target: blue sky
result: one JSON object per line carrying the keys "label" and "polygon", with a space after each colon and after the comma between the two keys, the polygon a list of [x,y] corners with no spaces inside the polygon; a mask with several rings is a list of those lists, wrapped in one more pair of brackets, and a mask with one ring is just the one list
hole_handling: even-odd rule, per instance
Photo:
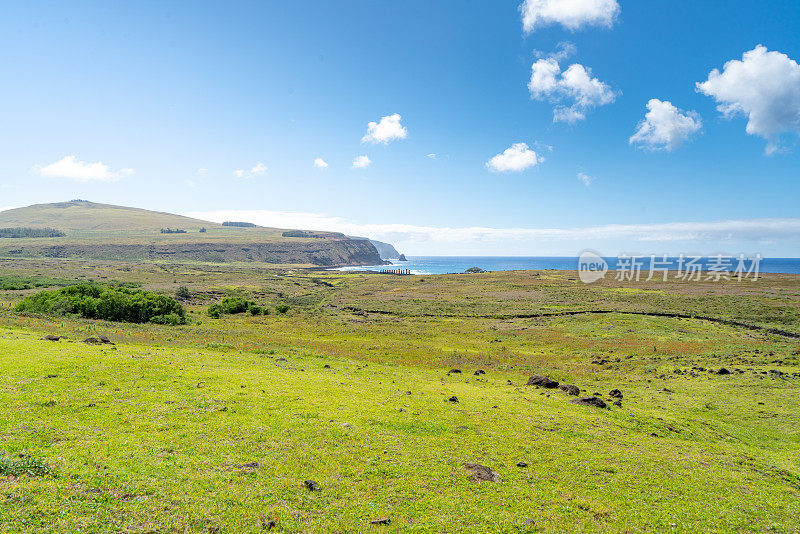
{"label": "blue sky", "polygon": [[[410,254],[574,254],[589,246],[605,253],[761,253],[773,256],[800,256],[800,140],[800,66],[800,8],[796,1],[680,1],[572,0],[484,1],[401,1],[284,2],[18,3],[6,7],[0,37],[6,83],[0,85],[1,115],[0,208],[79,198],[217,218],[240,216],[266,225],[316,227],[369,235],[391,241]],[[651,99],[657,99],[651,135],[630,144]],[[364,140],[370,122],[400,114],[399,124],[378,129],[378,142]],[[557,75],[529,88],[534,64],[558,66]],[[554,122],[554,109],[577,111],[583,119]],[[570,82],[565,72],[578,64],[590,83]],[[759,46],[766,48],[736,68],[723,67]],[[723,77],[700,91],[714,68]],[[368,156],[369,166],[352,168],[358,156]],[[716,108],[725,103],[735,116],[727,117]],[[328,167],[314,167],[315,158],[322,158]],[[526,31],[523,14],[535,21]]]}

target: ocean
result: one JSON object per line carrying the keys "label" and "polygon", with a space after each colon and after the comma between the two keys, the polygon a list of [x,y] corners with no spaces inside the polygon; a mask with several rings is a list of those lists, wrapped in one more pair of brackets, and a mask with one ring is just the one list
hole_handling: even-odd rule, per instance
{"label": "ocean", "polygon": [[[462,273],[469,268],[477,267],[487,271],[538,270],[548,269],[577,271],[578,257],[501,257],[479,256],[408,256],[408,261],[404,262],[392,260],[392,265],[358,266],[346,267],[335,269],[345,271],[381,271],[395,269],[408,269],[412,275],[424,275]],[[800,258],[762,258],[757,265],[760,273],[779,273],[800,274]],[[667,258],[667,263],[661,266],[670,270],[678,270],[679,261],[677,257]],[[648,271],[650,264],[650,257],[644,257],[637,261],[643,262],[641,269],[644,274]],[[604,258],[608,264],[610,270],[619,267],[618,258]],[[698,263],[705,271],[714,258],[703,257]],[[731,272],[737,268],[738,258],[729,259]],[[746,264],[750,269],[752,259],[747,257]],[[662,258],[656,258],[658,262]]]}

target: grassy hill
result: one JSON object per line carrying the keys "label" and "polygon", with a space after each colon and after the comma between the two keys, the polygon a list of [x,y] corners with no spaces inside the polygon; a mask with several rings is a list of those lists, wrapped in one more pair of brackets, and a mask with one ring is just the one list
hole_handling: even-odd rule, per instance
{"label": "grassy hill", "polygon": [[[254,261],[282,264],[331,266],[381,263],[378,252],[369,241],[353,239],[337,233],[312,232],[313,237],[284,237],[284,229],[259,227],[239,228],[163,212],[77,200],[67,202],[34,205],[0,212],[0,227],[54,228],[65,233],[64,237],[44,238],[0,239],[0,257],[47,257],[99,259],[204,261],[209,262]],[[161,229],[181,229],[186,233],[164,234]]]}

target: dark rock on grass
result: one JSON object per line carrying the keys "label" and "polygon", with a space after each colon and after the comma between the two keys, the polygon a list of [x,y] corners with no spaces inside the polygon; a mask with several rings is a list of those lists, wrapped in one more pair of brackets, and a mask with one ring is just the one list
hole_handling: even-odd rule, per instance
{"label": "dark rock on grass", "polygon": [[457,397],[457,396],[454,395],[446,400],[452,403],[458,403],[459,401]]}
{"label": "dark rock on grass", "polygon": [[620,399],[616,399],[613,404],[618,407],[622,407],[622,403]]}
{"label": "dark rock on grass", "polygon": [[589,397],[585,397],[569,401],[574,404],[585,406],[592,406],[600,408],[606,408],[606,404],[601,398],[594,396]]}
{"label": "dark rock on grass", "polygon": [[622,399],[623,397],[623,393],[618,389],[614,389],[610,391],[609,396],[613,398]]}
{"label": "dark rock on grass", "polygon": [[526,384],[528,386],[538,386],[548,388],[555,388],[560,384],[556,381],[546,377],[538,375],[531,376]]}
{"label": "dark rock on grass", "polygon": [[460,369],[454,368],[447,372],[449,373],[446,374],[461,374],[462,372]]}
{"label": "dark rock on grass", "polygon": [[723,367],[724,368],[720,368],[717,372],[718,375],[729,375],[730,373],[731,372],[727,369]]}
{"label": "dark rock on grass", "polygon": [[250,462],[242,464],[236,465],[234,466],[241,469],[253,469],[258,468],[260,464],[257,462]]}
{"label": "dark rock on grass", "polygon": [[93,337],[90,337],[83,340],[83,342],[87,344],[99,344],[102,342],[98,339]]}
{"label": "dark rock on grass", "polygon": [[271,530],[277,526],[277,522],[273,519],[272,519],[265,515],[260,516],[260,521],[262,530]]}
{"label": "dark rock on grass", "polygon": [[499,482],[500,478],[499,474],[489,467],[480,464],[466,463],[465,466],[471,473],[468,478],[473,482],[489,481],[492,482]]}
{"label": "dark rock on grass", "polygon": [[101,343],[108,344],[113,344],[108,337],[104,335],[102,335],[98,336],[98,338]]}
{"label": "dark rock on grass", "polygon": [[49,374],[45,376],[45,379],[57,378],[59,376],[54,374],[53,374]]}
{"label": "dark rock on grass", "polygon": [[301,486],[310,491],[321,491],[322,489],[318,482],[317,482],[313,480],[305,480]]}
{"label": "dark rock on grass", "polygon": [[527,462],[521,461],[516,464],[518,466],[516,467],[524,468],[528,467],[528,464],[526,463]]}
{"label": "dark rock on grass", "polygon": [[391,520],[390,518],[379,518],[370,521],[369,524],[374,525],[386,525],[390,524]]}
{"label": "dark rock on grass", "polygon": [[274,360],[277,362],[282,361],[287,361],[286,358],[281,357]]}
{"label": "dark rock on grass", "polygon": [[325,364],[323,367],[323,368],[328,369],[332,368],[331,367],[329,364]]}
{"label": "dark rock on grass", "polygon": [[574,385],[565,384],[561,384],[558,388],[570,395],[577,396],[581,393],[578,387]]}
{"label": "dark rock on grass", "polygon": [[43,340],[54,341],[59,341],[61,338],[61,336],[51,335],[47,335],[42,338]]}
{"label": "dark rock on grass", "polygon": [[485,373],[486,372],[480,369],[479,369],[474,372],[474,375],[478,376],[479,375],[484,375]]}

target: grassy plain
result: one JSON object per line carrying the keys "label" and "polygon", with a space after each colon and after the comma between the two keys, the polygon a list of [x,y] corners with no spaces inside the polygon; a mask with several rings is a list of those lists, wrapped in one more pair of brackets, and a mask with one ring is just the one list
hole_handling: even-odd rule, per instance
{"label": "grassy plain", "polygon": [[[11,458],[24,454],[43,460],[54,472],[44,476],[0,477],[0,532],[800,532],[800,345],[796,339],[699,320],[613,313],[566,316],[518,317],[527,314],[582,310],[677,312],[729,319],[799,333],[800,276],[768,275],[758,281],[707,283],[661,282],[580,284],[572,273],[551,271],[413,277],[310,271],[253,264],[188,264],[18,260],[0,263],[0,276],[52,280],[140,282],[145,289],[171,294],[183,284],[193,293],[185,303],[193,324],[174,327],[17,315],[10,306],[34,289],[0,292],[0,456]],[[238,294],[265,305],[290,304],[287,315],[206,317],[208,304]],[[574,405],[566,393],[523,385],[531,374],[543,374],[609,400],[608,410]],[[482,463],[499,473],[499,482],[470,482],[464,463]],[[105,333],[116,345],[87,345],[81,339]],[[612,388],[623,390],[622,406],[610,405]],[[321,492],[300,487],[308,479],[318,481]],[[42,340],[44,333],[69,336],[57,342]],[[389,525],[369,525],[377,518],[391,518]],[[725,366],[732,375],[711,373]]]}

